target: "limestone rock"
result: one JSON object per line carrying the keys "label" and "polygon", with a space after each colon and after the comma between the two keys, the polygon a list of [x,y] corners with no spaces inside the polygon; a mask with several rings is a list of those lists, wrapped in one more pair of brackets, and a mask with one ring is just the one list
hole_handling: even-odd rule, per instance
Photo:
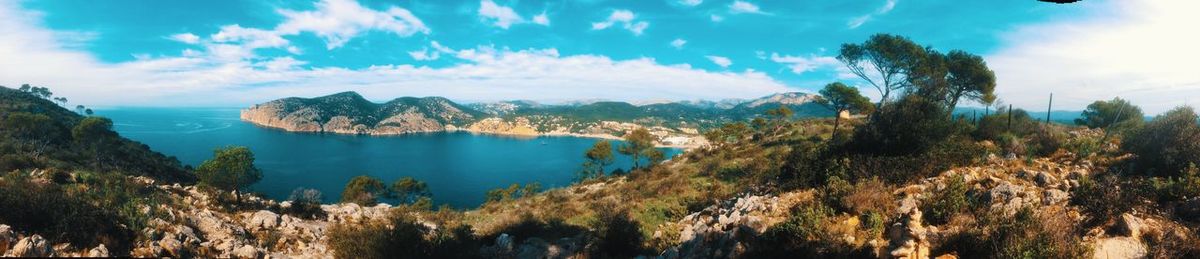
{"label": "limestone rock", "polygon": [[157,243],[168,255],[175,257],[183,257],[182,253],[183,251],[183,246],[181,242],[175,239],[176,238],[172,235],[166,236]]}
{"label": "limestone rock", "polygon": [[102,244],[101,244],[95,248],[89,250],[86,255],[88,257],[109,257],[110,255],[108,249]]}
{"label": "limestone rock", "polygon": [[1069,194],[1064,191],[1056,189],[1048,189],[1043,192],[1043,204],[1048,205],[1056,204],[1067,201],[1069,198]]}
{"label": "limestone rock", "polygon": [[919,209],[914,208],[904,216],[906,220],[894,225],[891,232],[893,249],[888,253],[894,258],[929,258],[931,246],[926,236],[926,229],[921,226],[922,218],[922,214]]}
{"label": "limestone rock", "polygon": [[246,227],[252,229],[269,229],[274,228],[278,226],[279,220],[279,215],[273,212],[265,210],[259,210],[261,211],[254,212],[248,219],[246,223]]}
{"label": "limestone rock", "polygon": [[8,249],[13,243],[17,241],[17,237],[16,233],[12,230],[10,226],[6,225],[0,224],[0,256],[6,253]]}
{"label": "limestone rock", "polygon": [[22,239],[16,243],[9,252],[9,255],[20,257],[48,257],[53,255],[53,251],[51,246],[48,241],[39,235],[36,234]]}
{"label": "limestone rock", "polygon": [[1112,238],[1103,238],[1096,241],[1093,253],[1093,257],[1099,259],[1122,258],[1144,258],[1147,253],[1147,249],[1145,245],[1130,237],[1116,237]]}
{"label": "limestone rock", "polygon": [[243,258],[256,258],[260,255],[258,249],[251,245],[245,245],[233,251],[232,254],[234,257]]}
{"label": "limestone rock", "polygon": [[1116,233],[1125,236],[1135,238],[1139,238],[1142,230],[1145,226],[1145,222],[1141,219],[1128,213],[1124,213],[1117,222],[1117,226]]}

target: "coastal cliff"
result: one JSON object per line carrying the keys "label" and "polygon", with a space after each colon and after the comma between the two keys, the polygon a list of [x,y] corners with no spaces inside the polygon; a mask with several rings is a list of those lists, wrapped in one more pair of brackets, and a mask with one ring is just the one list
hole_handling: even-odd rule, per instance
{"label": "coastal cliff", "polygon": [[313,132],[347,134],[386,135],[453,130],[458,129],[454,124],[461,125],[478,119],[483,114],[439,97],[426,97],[422,98],[408,97],[400,98],[381,104],[371,103],[352,91],[316,98],[285,98],[257,105],[241,110],[240,119],[262,126],[296,132]]}
{"label": "coastal cliff", "polygon": [[441,97],[401,97],[385,103],[374,103],[353,92],[343,92],[326,96],[311,98],[291,97],[254,105],[241,111],[240,119],[260,126],[296,132],[372,135],[395,135],[411,133],[454,131],[465,131],[475,133],[520,136],[574,136],[615,139],[637,128],[647,128],[657,137],[659,146],[690,147],[702,146],[705,141],[699,134],[703,129],[717,127],[724,123],[746,121],[761,115],[767,110],[785,106],[795,111],[797,117],[811,117],[832,116],[831,112],[815,102],[819,97],[804,93],[781,93],[725,106],[705,105],[687,101],[638,105],[621,102],[600,101],[583,104],[545,105],[529,101],[508,101],[462,105]]}

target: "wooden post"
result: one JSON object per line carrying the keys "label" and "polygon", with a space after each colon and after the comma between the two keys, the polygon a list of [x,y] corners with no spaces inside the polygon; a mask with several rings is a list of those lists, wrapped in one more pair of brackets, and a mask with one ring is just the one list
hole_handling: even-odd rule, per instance
{"label": "wooden post", "polygon": [[1011,125],[1013,112],[1012,109],[1012,104],[1010,104],[1007,111],[1007,131],[1011,132]]}
{"label": "wooden post", "polygon": [[1046,121],[1045,124],[1048,125],[1049,125],[1050,121],[1051,110],[1053,99],[1053,93],[1050,93],[1050,97],[1047,109]]}

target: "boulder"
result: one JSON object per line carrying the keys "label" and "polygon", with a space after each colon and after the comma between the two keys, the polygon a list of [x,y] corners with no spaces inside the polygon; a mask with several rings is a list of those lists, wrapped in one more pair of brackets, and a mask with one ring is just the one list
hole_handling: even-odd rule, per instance
{"label": "boulder", "polygon": [[511,252],[514,248],[514,242],[513,237],[505,233],[503,233],[497,237],[496,242],[496,246],[501,250],[505,252]]}
{"label": "boulder", "polygon": [[181,242],[175,239],[174,235],[169,235],[158,241],[158,245],[169,255],[173,257],[183,257],[183,246]]}
{"label": "boulder", "polygon": [[253,246],[249,245],[245,245],[233,251],[232,252],[232,256],[240,258],[256,258],[260,255],[258,249]]}
{"label": "boulder", "polygon": [[1147,253],[1147,249],[1145,245],[1130,237],[1116,237],[1112,238],[1103,238],[1096,241],[1094,246],[1093,257],[1098,259],[1103,258],[1144,258]]}
{"label": "boulder", "polygon": [[1119,235],[1135,238],[1139,238],[1143,228],[1146,226],[1145,222],[1141,219],[1128,213],[1124,213],[1117,222],[1117,226],[1115,234],[1121,234]]}
{"label": "boulder", "polygon": [[87,257],[109,257],[110,255],[108,249],[102,244],[101,244],[95,248],[89,250],[86,254]]}
{"label": "boulder", "polygon": [[248,219],[246,223],[247,228],[254,229],[269,229],[278,226],[279,220],[279,215],[273,212],[265,210],[259,210],[261,211],[254,212]]}
{"label": "boulder", "polygon": [[36,234],[22,239],[16,243],[9,252],[9,255],[20,257],[48,257],[53,255],[53,251],[51,246],[48,241],[39,235]]}
{"label": "boulder", "polygon": [[1034,177],[1035,183],[1039,186],[1044,187],[1057,185],[1057,179],[1052,175],[1048,173],[1044,172],[1037,172]]}
{"label": "boulder", "polygon": [[1065,201],[1069,198],[1069,194],[1064,191],[1056,189],[1048,189],[1043,192],[1043,204],[1048,205],[1057,204]]}
{"label": "boulder", "polygon": [[17,237],[16,233],[12,230],[10,226],[6,225],[0,224],[0,256],[6,253],[8,249],[13,243],[17,241]]}

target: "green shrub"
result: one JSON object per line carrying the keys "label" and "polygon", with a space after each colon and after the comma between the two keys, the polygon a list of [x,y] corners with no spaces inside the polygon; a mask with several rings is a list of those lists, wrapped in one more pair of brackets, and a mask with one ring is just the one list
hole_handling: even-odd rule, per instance
{"label": "green shrub", "polygon": [[834,215],[834,210],[820,203],[815,202],[801,205],[793,210],[788,219],[781,223],[771,226],[761,235],[752,239],[745,257],[750,258],[864,258],[869,257],[869,252],[864,249],[856,249],[840,241],[840,237],[834,237],[823,227],[831,223],[829,218]]}
{"label": "green shrub", "polygon": [[1089,224],[1098,224],[1115,218],[1119,215],[1129,210],[1136,204],[1135,200],[1137,196],[1130,185],[1121,181],[1120,177],[1110,173],[1096,178],[1085,176],[1079,179],[1079,186],[1074,189],[1071,198],[1071,203],[1077,206],[1090,216]]}
{"label": "green shrub", "polygon": [[1036,131],[1039,123],[1035,120],[1025,111],[1021,109],[1015,109],[1010,112],[1006,109],[1000,109],[995,113],[981,117],[978,121],[974,130],[971,134],[976,140],[990,140],[1000,142],[1004,142],[1005,135],[1012,135],[1009,137],[1022,137],[1027,135]]}
{"label": "green shrub", "polygon": [[322,193],[316,189],[296,188],[291,194],[288,199],[292,204],[288,207],[283,209],[283,213],[300,218],[309,219],[319,219],[323,218],[327,215],[320,206],[322,201]]}
{"label": "green shrub", "polygon": [[1134,170],[1142,174],[1154,176],[1178,176],[1177,174],[1186,170],[1189,164],[1200,164],[1200,125],[1197,121],[1199,117],[1191,107],[1179,107],[1156,117],[1142,128],[1123,139],[1122,149],[1135,155],[1132,164]]}
{"label": "green shrub", "polygon": [[1118,128],[1127,128],[1135,126],[1143,121],[1144,115],[1141,109],[1125,100],[1118,98],[1114,98],[1113,100],[1107,101],[1100,100],[1088,105],[1085,111],[1082,112],[1081,117],[1073,121],[1078,125],[1082,125],[1091,128],[1108,128],[1111,126]]}
{"label": "green shrub", "polygon": [[1152,188],[1157,197],[1160,202],[1166,202],[1181,201],[1193,197],[1200,197],[1200,168],[1196,168],[1195,164],[1190,164],[1188,168],[1181,172],[1178,177],[1154,178],[1151,181]]}
{"label": "green shrub", "polygon": [[[123,226],[124,222],[117,210],[124,208],[139,208],[134,204],[123,202],[116,198],[109,202],[101,201],[103,205],[115,204],[119,206],[98,206],[89,199],[73,194],[71,190],[65,189],[57,184],[43,183],[28,180],[22,172],[12,172],[0,179],[0,209],[0,222],[13,226],[16,230],[39,234],[54,242],[69,242],[78,246],[91,247],[102,244],[116,251],[128,251],[132,244],[134,233]],[[115,196],[116,191],[110,193]]]}
{"label": "green shrub", "polygon": [[923,204],[923,209],[926,221],[933,225],[941,225],[947,223],[951,217],[966,210],[970,204],[967,193],[968,187],[962,177],[956,175],[951,176],[944,189],[938,190],[934,190],[929,197]]}
{"label": "green shrub", "polygon": [[853,140],[848,144],[854,153],[896,156],[924,153],[939,144],[948,139],[962,127],[953,121],[943,105],[914,95],[909,95],[898,101],[885,106],[880,110],[872,115],[871,120],[865,125],[856,128]]}
{"label": "green shrub", "polygon": [[598,218],[591,226],[594,230],[596,234],[593,242],[594,246],[589,252],[592,256],[599,258],[631,258],[642,254],[645,250],[643,244],[645,239],[640,229],[640,224],[629,217],[627,210],[610,207],[597,209]]}
{"label": "green shrub", "polygon": [[933,254],[955,253],[961,258],[1083,258],[1090,257],[1090,248],[1083,244],[1080,229],[1062,209],[1040,210],[1039,215],[1027,207],[1010,217],[994,214],[983,215],[974,225],[946,238],[944,242],[934,245]]}
{"label": "green shrub", "polygon": [[473,235],[469,227],[461,226],[445,230],[433,230],[429,229],[404,212],[391,214],[387,220],[379,220],[362,223],[347,222],[335,225],[328,232],[327,244],[333,251],[334,256],[338,258],[453,258],[476,257],[479,250],[479,242]]}
{"label": "green shrub", "polygon": [[1152,230],[1142,235],[1147,247],[1147,258],[1200,258],[1200,240],[1195,232],[1186,228],[1178,227],[1170,227],[1160,231]]}
{"label": "green shrub", "polygon": [[387,197],[388,191],[382,180],[371,176],[361,175],[353,178],[348,182],[341,195],[341,202],[354,203],[364,206],[373,206],[377,204],[379,198]]}
{"label": "green shrub", "polygon": [[1049,127],[1043,127],[1041,130],[1029,135],[1029,141],[1027,142],[1029,151],[1028,157],[1033,157],[1034,155],[1043,157],[1051,155],[1061,148],[1067,138],[1066,134]]}

